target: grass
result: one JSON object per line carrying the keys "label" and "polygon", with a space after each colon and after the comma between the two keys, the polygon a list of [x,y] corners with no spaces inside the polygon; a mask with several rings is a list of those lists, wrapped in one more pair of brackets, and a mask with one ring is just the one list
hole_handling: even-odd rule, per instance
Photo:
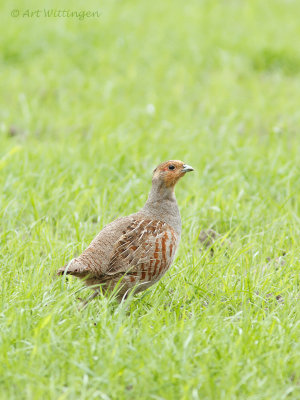
{"label": "grass", "polygon": [[[1,304],[0,319],[0,398],[7,399],[248,399],[300,399],[299,258],[300,215],[299,134],[300,113],[299,60],[299,1],[188,1],[105,1],[67,4],[70,10],[100,10],[101,18],[46,18],[10,17],[12,7],[22,10],[54,7],[31,1],[12,6],[8,1],[1,2],[1,34],[0,181]],[[55,270],[83,250],[102,227],[116,217],[134,212],[142,207],[150,187],[151,171],[159,162],[174,158],[183,160],[197,169],[178,184],[177,195],[183,222],[182,241],[172,268],[158,284],[119,307],[106,298],[95,299],[83,313],[77,310],[77,297],[89,295],[79,282],[54,278]],[[213,255],[209,248],[200,250],[198,239],[200,230],[212,228],[231,240],[231,246],[216,242]],[[285,264],[275,261],[284,254]]]}

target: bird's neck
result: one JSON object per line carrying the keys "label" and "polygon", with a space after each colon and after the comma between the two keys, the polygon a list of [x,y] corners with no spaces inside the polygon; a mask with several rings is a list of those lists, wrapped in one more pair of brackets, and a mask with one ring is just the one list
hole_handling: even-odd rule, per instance
{"label": "bird's neck", "polygon": [[154,179],[152,182],[152,187],[150,192],[148,198],[147,202],[155,202],[172,201],[176,202],[176,199],[174,190],[174,186],[172,186],[166,187],[165,183],[159,180]]}
{"label": "bird's neck", "polygon": [[181,221],[180,214],[175,196],[174,187],[167,187],[162,183],[158,181],[152,180],[152,187],[147,200],[142,210],[141,211],[155,219],[159,219],[163,220],[174,228],[179,234],[181,230]]}

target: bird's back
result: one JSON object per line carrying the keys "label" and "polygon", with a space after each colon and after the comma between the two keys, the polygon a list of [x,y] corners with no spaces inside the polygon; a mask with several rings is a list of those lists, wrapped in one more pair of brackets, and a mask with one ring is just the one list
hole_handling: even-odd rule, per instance
{"label": "bird's back", "polygon": [[72,274],[73,267],[76,270],[74,274],[79,276],[88,273],[96,277],[100,277],[106,274],[110,275],[120,272],[125,272],[132,267],[137,267],[142,264],[147,265],[152,265],[158,267],[158,260],[162,259],[162,269],[171,263],[178,245],[180,237],[174,229],[165,222],[159,219],[152,218],[140,211],[140,212],[124,217],[119,218],[104,227],[80,256],[72,260],[68,267],[68,272]]}
{"label": "bird's back", "polygon": [[[74,263],[82,265],[86,271],[95,276],[100,276],[104,274],[108,268],[110,260],[114,251],[114,247],[125,230],[126,230],[127,226],[131,224],[135,217],[135,213],[131,215],[119,218],[105,226],[92,241],[88,247],[83,252],[80,256],[72,260]],[[69,267],[71,273],[71,264]]]}

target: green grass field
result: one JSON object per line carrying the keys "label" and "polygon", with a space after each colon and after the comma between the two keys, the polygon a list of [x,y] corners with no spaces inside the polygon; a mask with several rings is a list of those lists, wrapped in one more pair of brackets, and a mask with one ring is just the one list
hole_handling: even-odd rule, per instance
{"label": "green grass field", "polygon": [[[263,400],[300,399],[299,291],[300,183],[299,165],[300,143],[300,3],[296,0],[245,1],[231,0],[150,1],[88,1],[79,5],[74,1],[68,3],[67,10],[101,11],[101,17],[62,17],[26,16],[26,10],[64,9],[59,1],[46,5],[36,1],[1,2],[0,157],[0,269],[1,273],[0,348],[0,399],[166,399]],[[94,300],[84,311],[78,311],[78,297],[87,297],[90,293],[75,279],[63,280],[55,277],[56,270],[83,250],[104,225],[118,216],[127,215],[142,207],[150,189],[152,170],[160,161],[181,159],[197,169],[178,184],[176,191],[183,223],[182,241],[173,266],[159,283],[120,307],[105,297]],[[200,248],[198,238],[200,231],[212,228],[231,241],[231,245],[216,241],[213,251]],[[10,16],[13,9],[19,9],[19,16]]]}

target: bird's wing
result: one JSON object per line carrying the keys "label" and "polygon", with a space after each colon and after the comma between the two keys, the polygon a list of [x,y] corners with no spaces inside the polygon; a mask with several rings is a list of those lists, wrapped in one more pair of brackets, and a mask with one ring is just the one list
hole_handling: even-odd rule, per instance
{"label": "bird's wing", "polygon": [[162,271],[166,266],[170,265],[175,254],[176,248],[177,236],[173,229],[169,225],[162,221],[147,219],[136,219],[126,228],[123,234],[115,244],[110,261],[109,261],[105,275],[112,275],[120,273],[127,273],[131,275],[139,276],[143,279],[148,278]]}

